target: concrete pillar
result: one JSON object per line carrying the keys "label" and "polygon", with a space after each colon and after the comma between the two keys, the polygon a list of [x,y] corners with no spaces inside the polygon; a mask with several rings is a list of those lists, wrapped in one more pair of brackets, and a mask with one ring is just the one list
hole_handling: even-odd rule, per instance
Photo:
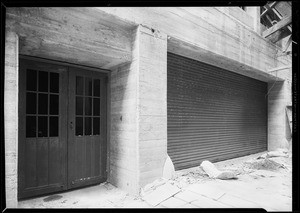
{"label": "concrete pillar", "polygon": [[132,57],[132,62],[121,65],[112,69],[110,89],[111,91],[111,120],[110,131],[109,182],[134,194],[139,193],[140,187],[162,176],[163,168],[167,155],[167,95],[166,91],[167,87],[167,39],[165,35],[157,31],[139,25],[133,32]]}
{"label": "concrete pillar", "polygon": [[139,159],[139,185],[143,186],[151,182],[157,178],[162,177],[164,164],[167,158],[167,36],[159,31],[140,26],[138,29],[139,53],[138,106],[138,115]]}
{"label": "concrete pillar", "polygon": [[4,129],[5,139],[5,169],[6,201],[6,208],[17,208],[17,195],[18,183],[17,179],[18,171],[17,167],[18,151],[18,87],[19,83],[18,74],[18,35],[10,30],[6,29],[5,40],[5,58],[4,91],[4,119],[5,125]]}
{"label": "concrete pillar", "polygon": [[290,85],[288,81],[283,81],[279,82],[270,82],[268,85],[268,90],[270,90],[268,96],[268,151],[276,150],[278,148],[285,148],[289,149],[289,135],[286,134],[287,131],[290,131],[287,120],[288,120],[285,109],[287,105],[291,104],[291,94]]}
{"label": "concrete pillar", "polygon": [[253,18],[254,24],[253,22],[254,31],[258,33],[260,36],[261,34],[261,32],[260,27],[261,29],[260,20],[260,7],[248,6],[250,7],[245,7],[245,11]]}

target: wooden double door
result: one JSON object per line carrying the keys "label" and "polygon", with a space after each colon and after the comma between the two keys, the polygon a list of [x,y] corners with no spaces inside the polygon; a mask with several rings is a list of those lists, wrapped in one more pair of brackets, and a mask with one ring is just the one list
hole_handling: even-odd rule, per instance
{"label": "wooden double door", "polygon": [[18,180],[19,184],[18,195],[19,199],[36,196],[99,183],[106,181],[107,176],[106,167],[107,156],[106,125],[106,86],[107,78],[106,74],[99,71],[84,69],[76,67],[25,59],[20,59],[19,94],[19,133]]}

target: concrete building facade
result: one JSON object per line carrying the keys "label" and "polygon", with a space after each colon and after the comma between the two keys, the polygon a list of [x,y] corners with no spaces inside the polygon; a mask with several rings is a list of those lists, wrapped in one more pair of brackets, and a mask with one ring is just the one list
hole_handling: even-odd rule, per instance
{"label": "concrete building facade", "polygon": [[[260,31],[260,12],[258,7],[248,7],[244,10],[238,7],[228,7],[140,8],[56,8],[7,8],[6,15],[5,48],[5,81],[4,102],[5,124],[5,164],[6,204],[8,208],[17,207],[20,192],[19,184],[22,168],[20,168],[20,143],[27,143],[25,139],[20,137],[19,132],[26,127],[19,120],[20,108],[25,107],[20,101],[20,77],[22,68],[19,63],[21,59],[72,67],[104,73],[107,77],[105,122],[101,124],[106,126],[105,134],[106,148],[104,156],[106,164],[103,168],[106,172],[105,178],[114,185],[135,194],[139,193],[140,188],[162,176],[164,165],[168,155],[167,69],[167,53],[171,53],[207,64],[266,83],[268,87],[266,98],[267,104],[267,150],[290,147],[286,111],[286,107],[291,105],[291,57],[287,55],[279,55],[282,49],[263,37]],[[74,127],[70,124],[61,122],[67,129]],[[66,110],[73,104],[69,103]],[[69,187],[61,186],[64,190]]]}

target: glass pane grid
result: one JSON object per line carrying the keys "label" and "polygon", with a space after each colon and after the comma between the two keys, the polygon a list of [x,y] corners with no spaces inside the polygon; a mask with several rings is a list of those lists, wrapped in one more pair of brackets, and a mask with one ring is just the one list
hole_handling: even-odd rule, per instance
{"label": "glass pane grid", "polygon": [[59,88],[58,90],[59,82],[59,73],[40,71],[30,70],[28,69],[26,74],[27,78],[26,93],[26,137],[58,137],[59,117]]}
{"label": "glass pane grid", "polygon": [[[100,133],[100,80],[91,78],[90,77],[76,76],[76,86],[75,105],[76,121],[75,136],[84,136],[99,135]],[[99,91],[97,91],[97,87],[98,89]]]}

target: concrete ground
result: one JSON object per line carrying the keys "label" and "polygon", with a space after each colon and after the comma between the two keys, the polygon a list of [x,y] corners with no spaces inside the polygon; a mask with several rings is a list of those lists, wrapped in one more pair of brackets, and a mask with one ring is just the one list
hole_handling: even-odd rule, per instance
{"label": "concrete ground", "polygon": [[168,181],[154,189],[148,197],[134,197],[108,183],[81,189],[38,198],[26,200],[19,202],[19,208],[262,208],[268,211],[292,211],[292,166],[291,157],[282,157],[270,158],[284,166],[273,171],[252,169],[246,168],[244,162],[253,162],[261,153],[240,158],[215,163],[216,167],[221,170],[228,170],[235,171],[238,175],[238,179],[232,180],[226,180],[212,179],[207,176],[204,171],[197,167],[185,170],[178,171],[173,179]]}

